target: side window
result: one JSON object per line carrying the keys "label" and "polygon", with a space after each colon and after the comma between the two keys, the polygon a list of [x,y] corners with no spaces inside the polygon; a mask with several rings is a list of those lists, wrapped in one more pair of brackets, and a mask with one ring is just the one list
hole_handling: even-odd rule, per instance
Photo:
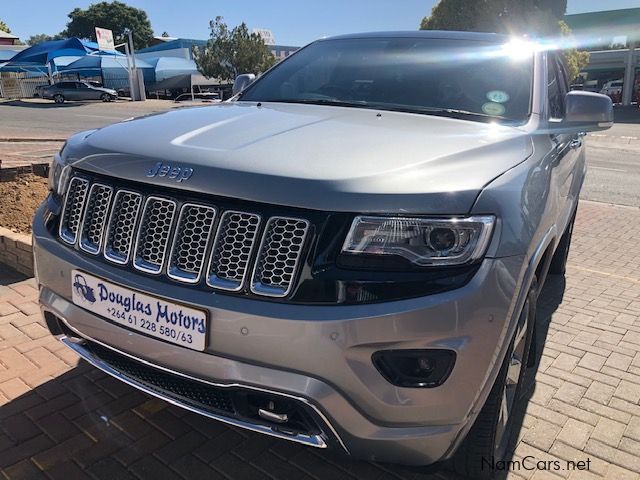
{"label": "side window", "polygon": [[566,88],[564,84],[564,79],[559,71],[559,69],[554,57],[552,55],[548,55],[547,65],[548,75],[547,80],[548,102],[548,113],[550,118],[556,119],[560,119],[564,117],[564,92]]}

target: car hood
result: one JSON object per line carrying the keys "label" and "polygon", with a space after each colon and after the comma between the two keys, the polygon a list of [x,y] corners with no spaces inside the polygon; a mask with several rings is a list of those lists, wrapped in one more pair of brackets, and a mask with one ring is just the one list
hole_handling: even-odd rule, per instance
{"label": "car hood", "polygon": [[[151,115],[105,127],[68,143],[66,156],[81,169],[128,180],[253,201],[323,210],[369,212],[440,214],[463,214],[469,211],[480,190],[493,179],[527,158],[533,152],[530,136],[515,128],[435,116],[342,107],[271,103],[261,105],[239,102],[186,109]],[[158,162],[171,167],[194,169],[191,175],[150,176]]]}

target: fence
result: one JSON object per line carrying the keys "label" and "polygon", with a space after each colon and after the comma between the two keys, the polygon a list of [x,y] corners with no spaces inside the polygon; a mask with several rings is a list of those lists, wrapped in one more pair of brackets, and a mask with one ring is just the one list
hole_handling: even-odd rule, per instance
{"label": "fence", "polygon": [[7,98],[24,98],[33,97],[36,91],[36,87],[49,84],[48,78],[46,75],[38,76],[33,76],[33,74],[25,73],[2,72],[0,75],[0,97]]}

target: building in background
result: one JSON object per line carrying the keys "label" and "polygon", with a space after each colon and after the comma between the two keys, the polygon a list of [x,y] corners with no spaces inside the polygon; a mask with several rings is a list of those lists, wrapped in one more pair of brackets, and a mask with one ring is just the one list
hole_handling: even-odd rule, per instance
{"label": "building in background", "polygon": [[[580,49],[590,51],[590,57],[588,65],[581,74],[579,82],[585,89],[596,91],[606,88],[603,92],[611,95],[614,102],[626,105],[637,102],[640,94],[640,38],[640,8],[613,10],[566,15],[565,20],[576,38]],[[611,89],[612,85],[616,85],[622,82],[622,89]]]}
{"label": "building in background", "polygon": [[16,36],[2,30],[0,30],[0,45],[17,45],[19,42],[19,37]]}

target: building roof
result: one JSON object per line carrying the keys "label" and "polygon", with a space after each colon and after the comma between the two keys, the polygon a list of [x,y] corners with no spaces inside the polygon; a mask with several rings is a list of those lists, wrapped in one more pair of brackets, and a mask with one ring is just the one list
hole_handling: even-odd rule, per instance
{"label": "building roof", "polygon": [[171,40],[162,42],[143,49],[136,50],[136,53],[143,53],[177,49],[184,48],[190,49],[194,46],[202,47],[206,45],[207,41],[203,40],[178,38]]}
{"label": "building roof", "polygon": [[625,9],[613,10],[567,15],[563,18],[576,37],[581,38],[583,43],[587,43],[586,47],[609,46],[618,43],[628,44],[628,42],[636,42],[640,41],[640,8]]}
{"label": "building roof", "polygon": [[17,39],[20,38],[16,36],[2,30],[0,30],[0,38],[13,39]]}
{"label": "building roof", "polygon": [[607,27],[613,30],[623,31],[623,33],[630,32],[631,28],[640,26],[640,8],[630,8],[626,9],[612,10],[565,15],[564,20],[572,30],[578,30]]}

